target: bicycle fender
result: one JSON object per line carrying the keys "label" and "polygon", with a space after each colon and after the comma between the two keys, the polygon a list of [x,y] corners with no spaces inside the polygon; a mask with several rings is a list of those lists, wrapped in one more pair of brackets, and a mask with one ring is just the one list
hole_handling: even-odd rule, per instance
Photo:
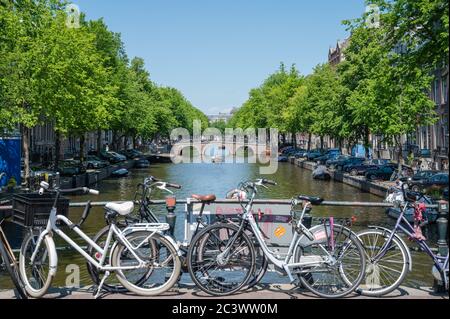
{"label": "bicycle fender", "polygon": [[[412,264],[413,266],[412,258],[410,250],[404,241],[398,234],[394,234],[394,237],[402,243],[406,249],[409,265],[409,270],[411,273],[412,269]],[[370,229],[381,230],[387,232],[389,235],[392,234],[392,230],[388,229],[388,228],[377,226],[371,226],[367,227]]]}
{"label": "bicycle fender", "polygon": [[327,230],[324,225],[317,225],[308,230],[311,232],[315,239],[314,241],[311,241],[307,236],[303,235],[301,235],[298,241],[298,245],[305,247],[315,244],[323,243],[326,242],[327,238],[327,232],[329,235],[329,229]]}
{"label": "bicycle fender", "polygon": [[52,262],[49,266],[50,270],[49,271],[49,275],[54,276],[56,275],[58,263],[58,259],[57,252],[54,240],[51,238],[48,237],[44,239],[47,240],[48,248],[49,260],[53,261]]}

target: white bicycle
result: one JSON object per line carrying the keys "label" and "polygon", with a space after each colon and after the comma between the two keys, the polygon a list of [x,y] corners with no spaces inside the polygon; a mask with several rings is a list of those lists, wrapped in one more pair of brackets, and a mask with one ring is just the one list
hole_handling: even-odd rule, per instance
{"label": "white bicycle", "polygon": [[[161,294],[172,288],[179,278],[181,263],[176,248],[171,239],[162,233],[170,228],[168,224],[162,223],[151,223],[131,225],[124,229],[120,229],[115,223],[116,217],[129,215],[133,210],[134,206],[132,202],[120,204],[110,203],[106,205],[106,217],[110,226],[108,235],[104,246],[100,247],[81,230],[79,225],[72,223],[66,216],[58,215],[57,208],[58,200],[61,194],[81,193],[99,194],[98,191],[85,188],[63,190],[56,188],[51,190],[48,183],[42,182],[40,192],[41,196],[45,191],[55,194],[54,203],[45,229],[35,230],[31,229],[22,244],[19,260],[19,271],[27,292],[31,297],[38,298],[42,297],[46,294],[57,271],[58,260],[56,247],[53,238],[54,232],[58,235],[77,251],[100,272],[105,272],[95,294],[96,299],[100,294],[103,284],[113,271],[120,283],[131,292],[143,296],[152,296]],[[95,252],[93,256],[85,251],[57,226],[61,223],[65,224],[90,246],[94,248]]]}

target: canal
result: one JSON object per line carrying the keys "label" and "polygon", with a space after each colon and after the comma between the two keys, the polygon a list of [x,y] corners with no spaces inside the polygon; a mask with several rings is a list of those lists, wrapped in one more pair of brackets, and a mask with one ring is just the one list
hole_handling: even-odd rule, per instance
{"label": "canal", "polygon": [[[224,198],[227,191],[236,187],[240,181],[259,178],[259,166],[255,164],[240,164],[236,165],[226,164],[153,164],[150,169],[138,170],[132,170],[129,176],[125,178],[104,180],[96,186],[102,194],[98,196],[83,196],[71,197],[72,201],[116,201],[129,200],[133,198],[138,183],[142,182],[145,177],[152,175],[169,182],[180,184],[184,187],[175,193],[178,199],[184,199],[193,194],[216,194],[218,198]],[[350,186],[336,182],[314,181],[310,171],[302,169],[288,163],[280,163],[278,170],[275,175],[263,176],[278,181],[278,186],[262,191],[259,195],[259,199],[286,199],[302,194],[320,196],[328,200],[362,201],[379,202],[383,199],[360,191]],[[357,216],[357,228],[362,228],[368,225],[392,225],[393,221],[389,219],[381,208],[353,208],[331,207],[314,207],[313,216],[324,217],[332,216],[339,217]],[[433,282],[431,271],[432,263],[427,255],[417,252],[413,252],[413,272],[408,275],[405,285],[410,287],[425,286],[431,286]],[[91,281],[87,273],[84,259],[74,251],[59,251],[59,263],[58,274],[53,286],[65,286],[67,266],[75,264],[80,267],[81,277],[81,285],[90,285]],[[105,225],[102,208],[94,208],[83,229],[87,233],[92,236]],[[183,212],[184,205],[178,205],[176,236],[181,239],[183,234]],[[287,279],[275,273],[269,273],[264,280],[265,282],[286,283]],[[20,238],[12,238],[21,231],[17,228],[9,226],[7,232],[14,246],[20,245]],[[71,209],[69,216],[75,223],[82,213],[82,209]],[[0,277],[0,290],[11,286],[10,282],[2,273]],[[157,210],[163,222],[165,208],[160,206]],[[154,199],[164,199],[167,193],[156,193]],[[56,240],[59,247],[67,246],[62,240]],[[184,275],[182,281],[189,282],[189,275]]]}

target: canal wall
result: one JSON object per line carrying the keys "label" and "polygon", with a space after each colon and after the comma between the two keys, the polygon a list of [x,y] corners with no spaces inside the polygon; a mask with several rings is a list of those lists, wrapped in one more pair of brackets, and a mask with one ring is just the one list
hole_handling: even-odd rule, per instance
{"label": "canal wall", "polygon": [[[368,181],[363,178],[365,177],[357,177],[351,176],[342,172],[330,170],[331,178],[335,181],[343,183],[359,189],[362,191],[367,192],[380,197],[385,197],[388,190],[389,186]],[[298,167],[312,171],[315,169],[316,163],[304,160],[300,160],[295,158],[290,158],[290,163]]]}
{"label": "canal wall", "polygon": [[95,184],[107,178],[111,177],[112,173],[120,169],[130,169],[134,167],[136,161],[132,160],[129,160],[125,162],[107,166],[107,167],[86,172],[86,173],[70,177],[61,177],[60,182],[60,189],[66,189],[82,187],[87,187]]}

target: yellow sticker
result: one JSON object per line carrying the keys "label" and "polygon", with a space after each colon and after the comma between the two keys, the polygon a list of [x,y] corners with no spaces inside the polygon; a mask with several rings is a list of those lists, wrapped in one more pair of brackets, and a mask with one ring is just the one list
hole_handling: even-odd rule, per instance
{"label": "yellow sticker", "polygon": [[283,226],[279,226],[275,231],[274,234],[277,238],[281,238],[282,237],[286,234],[286,230]]}

